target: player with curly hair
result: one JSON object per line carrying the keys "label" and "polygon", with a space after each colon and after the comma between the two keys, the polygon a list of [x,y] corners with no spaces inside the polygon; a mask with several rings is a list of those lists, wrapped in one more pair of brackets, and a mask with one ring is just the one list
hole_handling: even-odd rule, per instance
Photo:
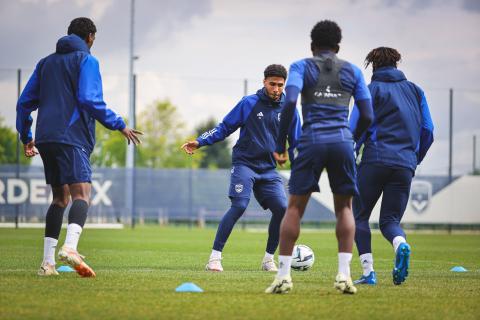
{"label": "player with curly hair", "polygon": [[[290,291],[293,285],[290,274],[293,247],[300,233],[300,222],[312,192],[319,192],[318,182],[323,169],[327,170],[331,188],[334,195],[334,208],[337,220],[336,233],[338,244],[338,273],[333,284],[340,292],[354,294],[356,290],[350,277],[350,265],[355,229],[355,225],[352,210],[352,198],[357,192],[355,163],[353,145],[368,127],[372,120],[371,97],[360,69],[352,64],[337,57],[342,36],[340,27],[334,21],[324,20],[316,24],[311,31],[311,48],[313,57],[300,60],[290,65],[289,78],[286,85],[286,105],[282,118],[276,152],[276,159],[283,160],[287,132],[300,92],[302,96],[303,127],[298,146],[298,155],[293,164],[289,185],[290,197],[286,214],[282,222],[280,237],[279,270],[272,284],[266,289],[266,293],[285,293]],[[352,135],[348,122],[349,104],[353,96],[361,115],[356,129]]]}
{"label": "player with curly hair", "polygon": [[[95,273],[78,252],[77,247],[87,216],[90,202],[92,172],[89,158],[95,144],[95,124],[97,120],[108,129],[120,131],[126,138],[128,142],[141,143],[137,136],[141,132],[127,128],[124,120],[107,106],[103,100],[102,84],[98,60],[90,54],[97,30],[93,21],[88,18],[82,17],[72,20],[68,28],[67,35],[58,40],[55,52],[39,61],[17,103],[17,116],[16,125],[27,157],[32,157],[39,153],[43,161],[46,181],[52,187],[53,199],[45,217],[44,258],[37,275],[44,276],[58,275],[55,266],[55,252],[62,224],[64,212],[71,199],[65,243],[59,251],[58,255],[61,260],[69,264],[83,277],[94,277]],[[31,113],[38,109],[38,114],[34,142],[31,130],[32,120]]]}
{"label": "player with curly hair", "polygon": [[[234,226],[245,211],[248,205],[252,191],[259,204],[265,209],[270,209],[272,216],[269,224],[267,244],[264,257],[261,265],[262,270],[276,272],[277,268],[274,262],[274,254],[278,246],[280,225],[286,209],[287,201],[282,180],[276,169],[276,162],[273,154],[275,150],[280,123],[281,114],[284,107],[285,96],[283,92],[288,71],[281,65],[274,64],[267,67],[264,71],[264,87],[252,95],[244,97],[225,117],[218,126],[206,132],[193,141],[187,142],[181,147],[190,155],[198,148],[221,141],[240,128],[240,137],[233,148],[232,159],[231,179],[229,193],[231,204],[230,208],[223,217],[218,228],[209,260],[206,266],[206,271],[224,271],[221,262],[223,249]],[[287,131],[289,132],[289,151],[291,158],[301,130],[299,115],[295,113]]]}

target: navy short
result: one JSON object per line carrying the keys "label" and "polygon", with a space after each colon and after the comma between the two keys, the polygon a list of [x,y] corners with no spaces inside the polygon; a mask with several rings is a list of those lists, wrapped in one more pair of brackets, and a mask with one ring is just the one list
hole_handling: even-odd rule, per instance
{"label": "navy short", "polygon": [[252,190],[253,190],[255,198],[264,209],[268,209],[266,206],[266,200],[273,198],[279,198],[286,206],[287,202],[284,184],[282,179],[276,170],[274,169],[259,173],[244,165],[234,165],[231,170],[231,178],[229,192],[229,197],[232,198],[238,198],[237,197],[250,199]]}
{"label": "navy short", "polygon": [[313,192],[320,192],[318,184],[321,173],[325,169],[327,170],[330,186],[334,194],[345,195],[354,195],[359,194],[356,185],[356,171],[355,160],[352,142],[341,142],[337,143],[333,143],[298,145],[298,155],[293,163],[289,185],[289,190],[290,194],[303,195]]}
{"label": "navy short", "polygon": [[52,186],[60,186],[70,184],[86,182],[91,183],[92,172],[88,153],[79,147],[60,143],[43,143],[36,146],[43,161],[46,183]]}

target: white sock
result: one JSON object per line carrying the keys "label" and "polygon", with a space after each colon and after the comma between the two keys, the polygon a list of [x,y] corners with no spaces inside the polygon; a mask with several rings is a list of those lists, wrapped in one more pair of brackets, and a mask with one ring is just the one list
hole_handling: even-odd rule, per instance
{"label": "white sock", "polygon": [[82,228],[80,225],[73,223],[69,224],[68,223],[66,237],[64,245],[72,249],[77,250],[77,247],[80,236],[82,232]]}
{"label": "white sock", "polygon": [[394,250],[395,254],[396,253],[398,248],[401,243],[406,243],[406,239],[404,237],[400,236],[396,236],[393,240],[392,242]]}
{"label": "white sock", "polygon": [[373,265],[373,255],[370,253],[366,253],[359,256],[360,262],[362,266],[363,270],[363,274],[364,276],[368,276],[373,270],[374,272]]}
{"label": "white sock", "polygon": [[274,258],[274,254],[271,254],[267,252],[265,252],[265,255],[263,260],[266,261],[275,259]]}
{"label": "white sock", "polygon": [[290,276],[291,267],[292,257],[291,255],[287,256],[279,255],[278,257],[279,265],[278,269],[277,278],[281,278],[286,276]]}
{"label": "white sock", "polygon": [[222,253],[221,251],[213,250],[212,251],[210,256],[210,260],[213,259],[221,259],[222,257]]}
{"label": "white sock", "polygon": [[55,265],[55,252],[58,241],[59,240],[49,237],[44,237],[44,253],[43,260],[44,264],[45,262],[51,265]]}
{"label": "white sock", "polygon": [[352,257],[352,253],[339,252],[338,255],[338,272],[343,274],[347,276],[348,277],[350,277],[350,264]]}

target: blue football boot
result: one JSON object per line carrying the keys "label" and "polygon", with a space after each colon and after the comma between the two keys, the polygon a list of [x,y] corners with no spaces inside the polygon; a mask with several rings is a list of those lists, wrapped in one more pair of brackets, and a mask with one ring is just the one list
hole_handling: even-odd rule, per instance
{"label": "blue football boot", "polygon": [[366,276],[362,275],[361,278],[355,281],[354,280],[354,284],[363,284],[372,285],[376,285],[377,282],[376,275],[375,271],[371,271],[368,276]]}
{"label": "blue football boot", "polygon": [[408,275],[409,261],[411,250],[410,246],[406,243],[401,243],[398,248],[396,254],[395,265],[392,274],[393,278],[393,282],[395,285],[399,285],[405,281]]}

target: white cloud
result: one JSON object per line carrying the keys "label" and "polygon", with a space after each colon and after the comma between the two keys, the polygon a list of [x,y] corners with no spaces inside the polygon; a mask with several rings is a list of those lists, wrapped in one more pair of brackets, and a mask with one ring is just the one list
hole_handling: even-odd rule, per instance
{"label": "white cloud", "polygon": [[[136,1],[136,52],[140,57],[135,66],[138,76],[138,110],[142,109],[156,99],[169,98],[178,108],[185,122],[192,128],[200,121],[212,116],[219,120],[230,110],[243,95],[243,78],[249,78],[249,93],[253,93],[261,84],[262,70],[270,63],[281,63],[285,65],[309,55],[309,34],[312,27],[318,20],[327,18],[338,22],[344,33],[339,56],[361,66],[368,50],[383,45],[393,46],[403,54],[403,61],[400,67],[410,79],[425,89],[435,124],[436,143],[421,170],[443,172],[446,166],[448,129],[448,87],[454,87],[454,122],[456,167],[466,170],[471,157],[471,144],[461,142],[479,129],[480,109],[480,46],[480,28],[479,9],[475,1],[368,1],[328,1],[324,0],[276,1],[201,1]],[[22,2],[7,2],[0,15],[0,40],[5,46],[4,52],[6,67],[33,66],[38,59],[52,51],[57,38],[64,33],[70,18],[79,15],[93,15],[99,30],[92,52],[100,60],[104,82],[105,100],[122,114],[127,114],[128,96],[128,47],[129,1],[110,1],[76,0],[76,6],[70,1],[57,1],[50,3],[39,0],[26,5]],[[14,98],[7,98],[12,86],[0,84],[0,94],[2,98],[2,115],[4,106],[14,104]],[[17,21],[34,21],[40,15],[45,22],[35,28],[30,24]],[[8,108],[7,120],[12,122],[14,109]],[[369,69],[364,71],[367,81],[372,74]]]}

